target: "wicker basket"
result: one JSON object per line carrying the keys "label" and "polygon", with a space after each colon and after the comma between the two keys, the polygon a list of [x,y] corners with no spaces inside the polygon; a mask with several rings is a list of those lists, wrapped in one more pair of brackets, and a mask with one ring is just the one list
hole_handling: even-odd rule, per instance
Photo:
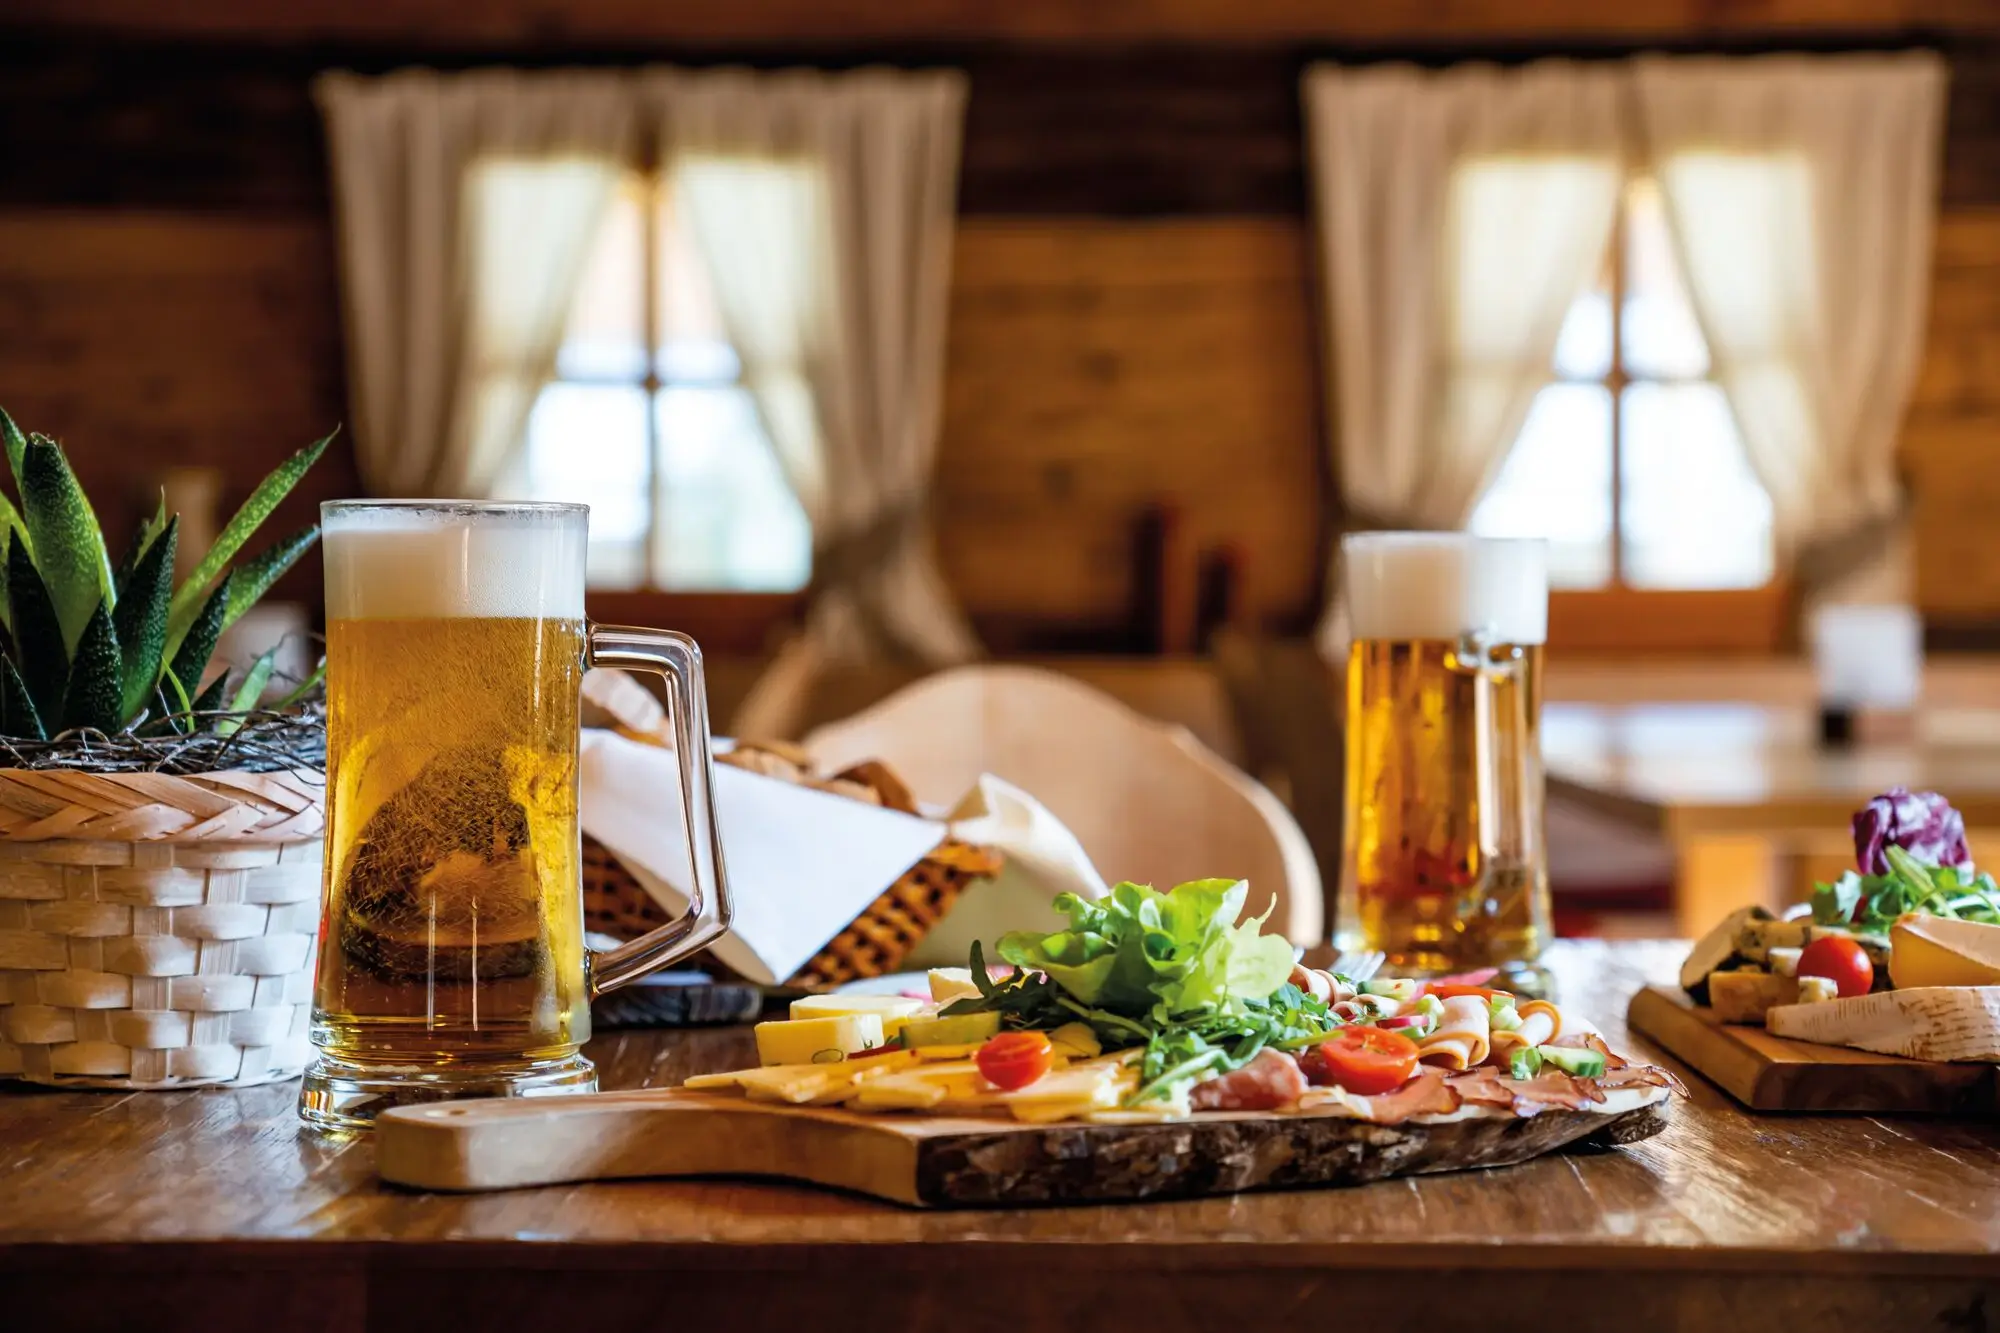
{"label": "wicker basket", "polygon": [[[912,867],[790,980],[799,985],[828,986],[893,972],[914,946],[921,941],[973,882],[997,874],[1003,860],[996,851],[947,840]],[[606,848],[585,837],[583,860],[584,912],[587,928],[627,939],[666,922],[666,913]]]}
{"label": "wicker basket", "polygon": [[191,776],[0,770],[0,1074],[48,1084],[133,1089],[252,1085],[295,1076],[310,1056],[307,1032],[320,902],[325,779],[319,772],[215,773]]}

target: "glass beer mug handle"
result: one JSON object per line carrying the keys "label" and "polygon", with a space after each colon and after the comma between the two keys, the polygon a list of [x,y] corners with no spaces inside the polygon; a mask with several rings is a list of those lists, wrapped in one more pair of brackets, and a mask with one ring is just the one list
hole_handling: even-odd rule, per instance
{"label": "glass beer mug handle", "polygon": [[691,871],[688,908],[678,919],[616,948],[591,955],[590,986],[593,995],[613,989],[708,945],[728,931],[732,913],[715,804],[708,711],[700,651],[694,640],[679,633],[610,626],[592,626],[589,631],[587,657],[589,666],[646,671],[665,677],[680,780]]}

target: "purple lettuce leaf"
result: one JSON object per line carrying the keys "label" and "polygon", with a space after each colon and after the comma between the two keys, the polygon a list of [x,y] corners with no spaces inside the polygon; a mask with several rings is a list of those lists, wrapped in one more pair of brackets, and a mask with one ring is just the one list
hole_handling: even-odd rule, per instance
{"label": "purple lettuce leaf", "polygon": [[1969,866],[1971,862],[1962,815],[1940,794],[1895,787],[1871,800],[1851,821],[1858,870],[1864,874],[1886,875],[1891,870],[1885,848],[1897,845],[1922,864],[1933,866]]}

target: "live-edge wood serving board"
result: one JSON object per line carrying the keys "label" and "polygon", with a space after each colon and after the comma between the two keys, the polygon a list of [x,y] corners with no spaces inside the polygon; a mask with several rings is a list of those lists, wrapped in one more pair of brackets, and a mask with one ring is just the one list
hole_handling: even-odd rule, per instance
{"label": "live-edge wood serving board", "polygon": [[1990,1115],[2000,1109],[2000,1072],[1994,1065],[1922,1061],[1776,1037],[1761,1027],[1720,1023],[1709,1008],[1695,1005],[1679,988],[1651,984],[1636,993],[1626,1014],[1629,1028],[1645,1036],[1753,1110],[1895,1114]]}
{"label": "live-edge wood serving board", "polygon": [[1266,1189],[1357,1184],[1387,1177],[1513,1164],[1583,1142],[1610,1147],[1652,1136],[1668,1124],[1668,1100],[1614,1114],[1550,1110],[1534,1116],[1472,1119],[1437,1125],[1377,1125],[1331,1115],[1204,1114],[1182,1121],[1135,1125],[1021,1124],[1002,1119],[864,1114],[841,1110],[756,1103],[724,1094],[667,1089],[518,1100],[499,1099],[398,1108],[383,1114],[376,1127],[378,1170],[391,1183],[426,1189],[486,1190],[587,1180],[656,1176],[757,1176],[786,1178],[922,1206],[1013,1206],[1192,1197]]}

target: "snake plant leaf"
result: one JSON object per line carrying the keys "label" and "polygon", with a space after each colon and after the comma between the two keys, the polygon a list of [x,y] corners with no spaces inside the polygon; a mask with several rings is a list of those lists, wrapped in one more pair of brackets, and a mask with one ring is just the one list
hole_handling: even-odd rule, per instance
{"label": "snake plant leaf", "polygon": [[202,595],[323,452],[339,428],[295,454],[266,476],[227,524],[175,595],[169,621],[169,652],[179,643],[198,613]]}
{"label": "snake plant leaf", "polygon": [[0,735],[46,739],[46,731],[25,684],[11,659],[0,656]]}
{"label": "snake plant leaf", "polygon": [[236,571],[228,571],[217,585],[186,634],[177,645],[173,643],[170,628],[167,652],[171,654],[170,672],[184,689],[194,688],[202,679],[220,634],[236,578]]}
{"label": "snake plant leaf", "polygon": [[38,713],[45,722],[58,718],[68,681],[69,659],[54,606],[24,541],[8,539],[6,555],[11,637],[15,643],[18,669]]}
{"label": "snake plant leaf", "polygon": [[163,488],[156,513],[141,521],[126,552],[115,569],[113,582],[117,597],[123,599],[132,572],[166,528],[169,518],[166,509],[165,494]]}
{"label": "snake plant leaf", "polygon": [[99,606],[115,601],[110,563],[97,518],[57,443],[38,434],[29,436],[20,478],[25,522],[33,546],[34,563],[56,609],[66,651],[74,653],[88,623]]}
{"label": "snake plant leaf", "polygon": [[61,708],[61,729],[93,728],[110,735],[122,730],[122,659],[108,601],[100,603],[86,623],[70,665],[69,677]]}
{"label": "snake plant leaf", "polygon": [[164,660],[168,613],[173,590],[173,571],[178,535],[178,514],[168,520],[163,532],[146,549],[127,580],[113,615],[113,627],[124,652],[121,680],[122,719],[130,721],[145,707],[156,687]]}
{"label": "snake plant leaf", "polygon": [[[239,714],[256,706],[269,682],[275,666],[277,652],[275,648],[264,652],[251,666],[227,706],[230,712]],[[241,729],[244,719],[240,717],[230,717],[217,722],[216,731],[222,735],[232,735]]]}
{"label": "snake plant leaf", "polygon": [[229,673],[225,671],[220,674],[192,701],[191,710],[197,713],[217,711],[223,708],[229,681]]}
{"label": "snake plant leaf", "polygon": [[15,480],[17,490],[21,487],[24,469],[24,456],[27,450],[27,439],[18,426],[4,410],[0,410],[0,441],[3,441],[10,471]]}
{"label": "snake plant leaf", "polygon": [[273,586],[317,540],[319,533],[317,526],[310,526],[280,540],[271,547],[234,569],[228,605],[222,624],[224,631],[233,624]]}

